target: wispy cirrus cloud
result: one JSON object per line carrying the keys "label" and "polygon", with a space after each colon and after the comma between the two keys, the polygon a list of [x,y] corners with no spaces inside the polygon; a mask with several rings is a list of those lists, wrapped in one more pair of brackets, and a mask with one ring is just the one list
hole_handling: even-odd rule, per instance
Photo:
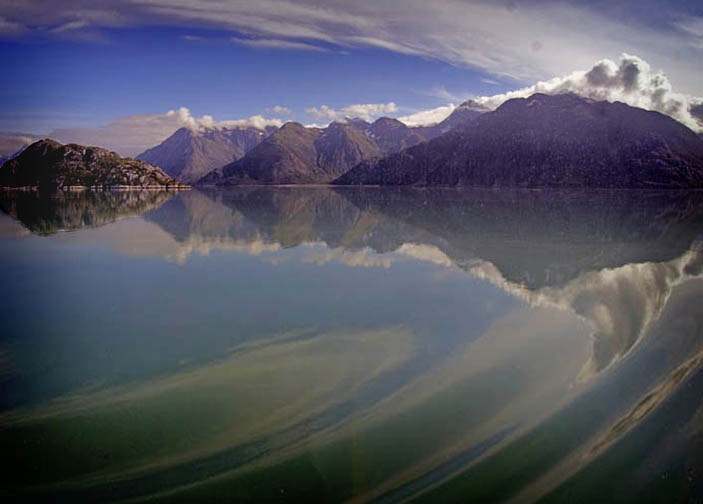
{"label": "wispy cirrus cloud", "polygon": [[276,39],[249,39],[236,37],[232,37],[230,40],[236,44],[246,46],[257,49],[284,50],[296,50],[322,52],[326,52],[328,49],[304,42]]}
{"label": "wispy cirrus cloud", "polygon": [[678,87],[691,94],[699,88],[703,66],[700,13],[693,15],[679,6],[657,9],[658,23],[651,23],[651,15],[636,2],[618,3],[618,7],[548,1],[525,4],[508,2],[437,0],[433,2],[408,0],[401,5],[394,0],[381,0],[350,2],[343,0],[235,0],[224,2],[217,0],[104,0],[98,3],[88,3],[83,0],[63,0],[59,10],[48,0],[0,1],[0,11],[14,31],[35,27],[57,27],[72,22],[87,22],[91,27],[140,26],[149,24],[232,31],[238,33],[237,39],[253,47],[316,51],[333,44],[345,49],[369,47],[479,68],[491,74],[512,78],[525,83],[565,74],[573,68],[584,68],[604,56],[612,58],[624,51],[635,52],[657,67],[665,65]]}
{"label": "wispy cirrus cloud", "polygon": [[703,16],[683,16],[676,19],[673,23],[674,26],[690,37],[689,44],[696,49],[703,50]]}
{"label": "wispy cirrus cloud", "polygon": [[29,31],[27,27],[22,24],[8,20],[0,15],[0,36],[14,37],[23,35]]}

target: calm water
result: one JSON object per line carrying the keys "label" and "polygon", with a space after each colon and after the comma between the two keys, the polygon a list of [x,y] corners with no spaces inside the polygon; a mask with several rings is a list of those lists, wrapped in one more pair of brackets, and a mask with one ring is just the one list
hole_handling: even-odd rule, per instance
{"label": "calm water", "polygon": [[6,464],[0,475],[2,500],[65,502],[151,501],[314,502],[700,502],[703,498],[703,193],[678,193],[251,188],[222,191],[74,193],[59,196],[0,192],[0,254],[0,445]]}

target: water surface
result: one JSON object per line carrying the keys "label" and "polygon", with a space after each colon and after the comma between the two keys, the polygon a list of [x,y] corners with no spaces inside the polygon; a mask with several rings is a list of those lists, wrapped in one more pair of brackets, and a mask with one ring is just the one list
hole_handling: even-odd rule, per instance
{"label": "water surface", "polygon": [[340,502],[695,502],[703,498],[703,193],[607,191],[493,191],[405,189],[240,188],[218,191],[156,192],[0,193],[0,270],[3,280],[0,314],[0,447],[14,462],[0,475],[2,496],[20,501],[81,502],[133,501]]}

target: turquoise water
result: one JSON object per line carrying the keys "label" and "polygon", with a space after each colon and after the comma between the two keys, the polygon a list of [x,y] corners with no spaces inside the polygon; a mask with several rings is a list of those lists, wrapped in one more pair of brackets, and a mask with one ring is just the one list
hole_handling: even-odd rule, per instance
{"label": "turquoise water", "polygon": [[703,197],[701,193],[428,190],[412,189],[242,188],[217,191],[34,194],[30,192],[0,193],[0,270],[3,280],[0,310],[0,447],[14,462],[1,474],[0,494],[12,500],[61,502],[156,501],[313,502],[694,502],[703,498],[703,393]]}

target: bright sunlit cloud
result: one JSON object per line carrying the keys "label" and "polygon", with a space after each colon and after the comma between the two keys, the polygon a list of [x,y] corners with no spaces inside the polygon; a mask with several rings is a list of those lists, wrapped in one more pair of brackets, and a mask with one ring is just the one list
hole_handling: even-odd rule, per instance
{"label": "bright sunlit cloud", "polygon": [[269,126],[280,127],[284,122],[279,119],[267,119],[259,115],[243,119],[216,121],[209,115],[194,117],[188,108],[181,107],[159,115],[133,115],[121,118],[97,128],[69,128],[54,130],[49,136],[64,143],[77,143],[83,145],[97,145],[113,150],[124,156],[135,156],[143,151],[160,143],[182,126],[198,131],[207,128],[242,128],[253,127],[261,130]]}
{"label": "bright sunlit cloud", "polygon": [[312,117],[318,119],[327,119],[331,121],[349,118],[358,118],[370,121],[383,116],[397,112],[398,108],[394,102],[380,103],[356,104],[347,106],[337,110],[325,105],[318,107],[311,107],[306,109],[305,112]]}

